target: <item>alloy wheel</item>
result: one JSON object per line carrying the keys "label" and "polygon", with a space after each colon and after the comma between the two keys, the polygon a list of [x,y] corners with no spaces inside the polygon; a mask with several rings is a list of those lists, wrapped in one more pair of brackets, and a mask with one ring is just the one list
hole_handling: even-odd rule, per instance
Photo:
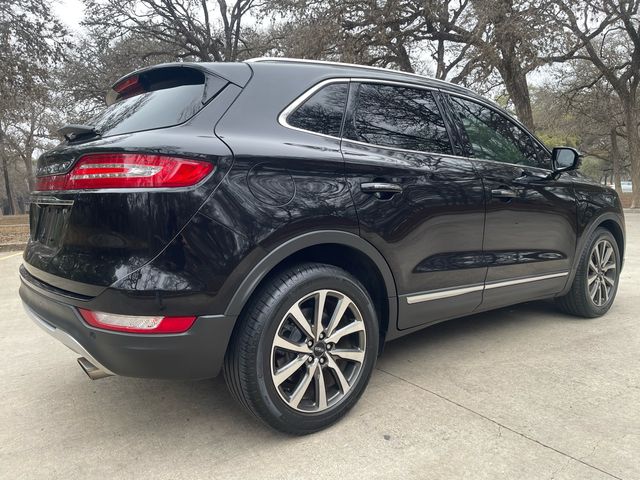
{"label": "alloy wheel", "polygon": [[366,350],[366,335],[365,324],[361,314],[354,302],[346,295],[334,290],[323,289],[315,291],[296,301],[283,317],[274,336],[271,351],[271,375],[273,383],[279,395],[288,406],[298,411],[309,413],[316,413],[324,411],[337,405],[347,396],[361,374]]}
{"label": "alloy wheel", "polygon": [[591,300],[596,306],[601,307],[608,303],[614,291],[617,279],[617,271],[616,253],[610,241],[606,239],[602,239],[596,243],[591,252],[589,262],[587,280],[588,278],[587,288]]}

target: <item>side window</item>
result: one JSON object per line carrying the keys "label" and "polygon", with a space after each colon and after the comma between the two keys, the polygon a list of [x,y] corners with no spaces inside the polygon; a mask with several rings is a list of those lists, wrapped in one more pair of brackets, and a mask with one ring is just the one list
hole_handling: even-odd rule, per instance
{"label": "side window", "polygon": [[514,164],[519,164],[550,169],[550,156],[543,148],[536,143],[530,135],[504,115],[488,107],[461,98],[451,97],[451,104],[458,115],[464,127],[470,143],[474,157]]}
{"label": "side window", "polygon": [[436,103],[431,93],[427,90],[379,84],[363,84],[359,86],[353,121],[345,133],[345,137],[355,140],[377,145],[428,152],[451,154],[452,148],[448,134]]}
{"label": "side window", "polygon": [[287,117],[287,123],[294,127],[317,133],[338,137],[340,136],[342,121],[345,109],[347,97],[348,87],[348,83],[336,83],[325,86],[315,93]]}

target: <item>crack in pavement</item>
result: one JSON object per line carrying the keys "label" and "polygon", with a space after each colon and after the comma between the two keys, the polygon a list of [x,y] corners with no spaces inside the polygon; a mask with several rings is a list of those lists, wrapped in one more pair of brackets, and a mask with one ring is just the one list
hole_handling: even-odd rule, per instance
{"label": "crack in pavement", "polygon": [[500,427],[520,436],[545,448],[555,452],[565,457],[604,474],[612,478],[619,480],[624,480],[617,476],[598,467],[557,449],[540,441],[526,435],[487,416],[468,407],[446,397],[440,394],[383,369],[376,367],[377,370],[404,382],[454,405],[455,405]]}

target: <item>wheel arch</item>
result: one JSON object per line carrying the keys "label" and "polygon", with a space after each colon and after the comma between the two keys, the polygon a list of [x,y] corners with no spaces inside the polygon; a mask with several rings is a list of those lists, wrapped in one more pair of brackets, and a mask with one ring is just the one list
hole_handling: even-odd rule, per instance
{"label": "wheel arch", "polygon": [[610,231],[614,237],[616,241],[620,254],[620,263],[622,267],[624,261],[625,245],[625,240],[624,231],[622,227],[619,223],[614,220],[609,218],[599,223],[596,228],[602,227]]}
{"label": "wheel arch", "polygon": [[582,252],[585,247],[586,243],[596,229],[602,227],[611,232],[615,239],[620,252],[620,260],[622,265],[624,257],[625,243],[625,233],[623,217],[619,214],[611,212],[607,212],[597,217],[590,222],[579,237],[576,246],[575,261],[572,267],[564,289],[558,296],[565,295],[570,289],[576,274]]}
{"label": "wheel arch", "polygon": [[285,242],[270,252],[252,268],[236,290],[227,307],[225,315],[239,315],[251,297],[268,277],[292,264],[305,261],[323,262],[343,268],[360,280],[370,293],[379,314],[381,345],[389,328],[395,329],[397,322],[397,292],[392,272],[382,254],[372,245],[357,235],[348,232],[327,230],[302,234]]}

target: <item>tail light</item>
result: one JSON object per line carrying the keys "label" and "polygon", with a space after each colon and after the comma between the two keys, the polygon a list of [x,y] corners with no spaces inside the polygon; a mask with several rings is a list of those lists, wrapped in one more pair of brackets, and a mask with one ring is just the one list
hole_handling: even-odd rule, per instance
{"label": "tail light", "polygon": [[149,334],[164,333],[181,333],[187,331],[193,324],[196,318],[195,316],[181,317],[145,316],[138,316],[122,315],[91,311],[84,309],[79,309],[80,314],[87,323],[94,327],[108,330],[132,333],[145,333]]}
{"label": "tail light", "polygon": [[188,187],[198,183],[214,170],[214,165],[207,162],[170,156],[126,153],[101,153],[83,155],[70,172],[65,174],[40,177],[36,178],[36,191],[47,191],[120,188],[145,188]]}
{"label": "tail light", "polygon": [[113,89],[118,95],[117,99],[119,100],[133,96],[137,95],[144,92],[145,90],[143,85],[140,80],[137,74],[120,82],[113,87]]}

